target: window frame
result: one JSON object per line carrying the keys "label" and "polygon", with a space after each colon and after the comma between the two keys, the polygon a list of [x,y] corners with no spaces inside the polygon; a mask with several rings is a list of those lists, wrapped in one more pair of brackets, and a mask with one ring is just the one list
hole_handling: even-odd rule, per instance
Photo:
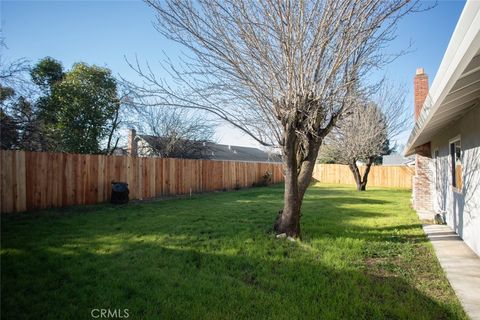
{"label": "window frame", "polygon": [[[456,192],[461,192],[463,187],[463,181],[460,181],[460,188],[458,185],[456,168],[457,152],[457,143],[459,143],[460,153],[460,163],[461,163],[463,156],[461,140],[461,137],[462,136],[458,135],[453,138],[449,140],[449,155],[451,163],[450,169],[451,179],[452,177],[451,184],[451,188]],[[461,166],[461,170],[460,174],[463,174],[463,166]]]}

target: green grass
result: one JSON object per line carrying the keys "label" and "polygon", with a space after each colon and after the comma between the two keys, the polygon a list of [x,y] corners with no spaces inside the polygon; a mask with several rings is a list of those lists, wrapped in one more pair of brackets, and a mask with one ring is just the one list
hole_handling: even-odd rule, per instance
{"label": "green grass", "polygon": [[309,189],[304,202],[302,221],[303,240],[295,242],[276,238],[271,232],[271,227],[282,202],[283,187],[278,186],[196,196],[192,198],[132,204],[114,207],[108,204],[3,217],[1,229],[1,319],[91,319],[91,308],[129,309],[129,319],[460,319],[467,318],[441,269],[414,213],[410,208],[410,191],[372,188],[364,193],[355,192],[353,187],[316,186]]}

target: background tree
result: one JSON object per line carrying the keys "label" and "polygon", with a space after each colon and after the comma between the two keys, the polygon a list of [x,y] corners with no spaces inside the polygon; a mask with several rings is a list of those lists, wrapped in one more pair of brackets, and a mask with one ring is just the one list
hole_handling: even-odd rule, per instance
{"label": "background tree", "polygon": [[[27,59],[19,59],[9,62],[4,60],[0,54],[0,120],[1,124],[0,129],[0,136],[1,148],[6,149],[17,149],[32,150],[35,140],[31,134],[33,130],[36,130],[34,122],[28,122],[29,119],[25,116],[27,108],[31,106],[28,99],[32,94],[31,88],[28,84],[26,77],[30,68]],[[4,40],[0,38],[0,47],[5,48]]]}
{"label": "background tree", "polygon": [[[373,98],[376,102],[360,97],[354,101],[350,114],[346,114],[326,138],[321,148],[319,156],[320,162],[327,162],[348,165],[354,177],[358,191],[365,191],[371,166],[383,155],[391,153],[391,149],[389,145],[390,139],[396,138],[411,122],[411,116],[405,103],[405,91],[388,84],[384,83]],[[359,169],[358,162],[362,162],[366,165],[363,174]]]}
{"label": "background tree", "polygon": [[0,88],[4,89],[5,88],[9,88],[14,89],[20,84],[24,82],[24,74],[30,69],[29,65],[28,60],[22,58],[11,61],[7,61],[2,54],[3,50],[7,48],[5,43],[4,38],[0,37]]}
{"label": "background tree", "polygon": [[[0,102],[3,113],[3,117],[9,119],[9,126],[3,126],[1,131],[15,131],[15,143],[9,143],[7,148],[33,151],[43,151],[48,150],[48,137],[45,133],[44,126],[44,121],[41,120],[41,107],[46,105],[51,89],[44,84],[50,82],[53,86],[53,81],[41,80],[44,79],[55,79],[55,75],[51,76],[47,73],[51,70],[62,70],[61,63],[50,58],[41,60],[32,70],[26,60],[17,60],[8,66],[3,65],[0,72],[3,82],[0,88],[2,92]],[[39,92],[37,84],[41,84],[41,89]],[[5,137],[12,137],[12,134],[2,136]],[[2,143],[3,147],[7,147],[7,144]]]}
{"label": "background tree", "polygon": [[[5,133],[2,140],[2,147],[6,148],[39,151],[52,151],[86,153],[111,153],[116,145],[115,133],[119,127],[120,121],[119,113],[120,105],[120,99],[117,94],[117,84],[109,69],[93,66],[89,66],[83,63],[75,64],[70,71],[65,72],[61,63],[53,58],[47,57],[42,59],[30,69],[25,63],[21,68],[19,62],[15,62],[13,66],[2,66],[0,73],[2,81],[0,94],[2,129]],[[30,75],[30,81],[25,80],[25,73]]]}
{"label": "background tree", "polygon": [[49,150],[59,151],[58,137],[55,137],[53,130],[57,120],[57,106],[52,103],[52,94],[54,86],[62,81],[65,75],[61,62],[50,57],[45,57],[37,62],[30,70],[30,75],[32,83],[40,90],[38,95],[35,99],[34,106],[36,119],[39,124],[39,130],[41,131],[43,138],[41,149],[44,151],[51,151]]}
{"label": "background tree", "polygon": [[92,66],[82,63],[76,63],[70,71],[66,72],[62,80],[54,83],[50,94],[41,104],[40,118],[44,121],[45,130],[55,143],[50,146],[50,150],[66,152],[83,153],[101,153],[101,141],[108,137],[110,126],[120,107],[120,102],[117,92],[116,81],[112,76],[109,69],[96,66]]}
{"label": "background tree", "polygon": [[150,69],[141,68],[138,63],[131,66],[143,77],[144,83],[135,89],[148,100],[148,105],[170,107],[175,106],[207,111],[241,130],[263,145],[274,145],[282,148],[285,171],[284,206],[277,218],[274,228],[276,232],[295,237],[300,235],[300,210],[305,192],[310,182],[320,145],[338,119],[351,104],[353,87],[358,91],[366,83],[360,80],[374,67],[379,67],[390,58],[381,51],[391,39],[396,24],[402,16],[417,9],[417,1],[399,0],[386,1],[364,0],[359,1],[341,0],[289,0],[285,1],[251,0],[236,1],[232,0],[168,1],[146,0],[157,13],[157,29],[166,37],[183,45],[191,55],[178,66],[168,61],[166,68],[172,76],[173,84],[157,78]]}
{"label": "background tree", "polygon": [[18,133],[16,125],[13,119],[0,108],[0,149],[12,149],[16,146],[18,139]]}
{"label": "background tree", "polygon": [[32,82],[45,92],[51,92],[54,85],[62,80],[64,76],[64,71],[61,62],[50,57],[45,57],[38,62],[30,71]]}
{"label": "background tree", "polygon": [[147,152],[159,156],[173,158],[179,158],[192,159],[207,158],[209,155],[209,143],[214,141],[215,126],[212,122],[197,114],[188,110],[177,108],[161,109],[153,107],[135,108],[136,117],[135,126],[138,131],[152,136]]}
{"label": "background tree", "polygon": [[112,155],[115,150],[116,149],[121,138],[119,134],[119,130],[123,121],[122,122],[122,117],[121,112],[124,100],[124,97],[120,98],[118,107],[116,107],[112,118],[108,119],[106,127],[107,135],[106,145],[103,153],[108,155]]}
{"label": "background tree", "polygon": [[384,143],[381,153],[376,157],[374,158],[373,163],[375,165],[382,165],[383,163],[383,156],[392,154],[394,152],[397,150],[402,150],[395,144],[392,146],[390,143],[390,139],[387,139]]}
{"label": "background tree", "polygon": [[[337,163],[348,165],[353,174],[357,186],[357,190],[365,191],[369,172],[375,158],[382,154],[387,137],[387,130],[385,118],[380,109],[375,104],[371,103],[366,105],[362,104],[357,105],[349,116],[340,122],[337,129],[332,130],[325,140],[320,152],[321,155],[333,160]],[[365,161],[365,169],[362,176],[356,161]]]}
{"label": "background tree", "polygon": [[41,151],[45,150],[47,143],[45,135],[43,134],[42,123],[38,120],[38,116],[35,111],[34,105],[32,103],[27,97],[20,95],[16,100],[12,102],[9,108],[10,115],[14,120],[18,135],[17,143],[15,149],[34,151]]}

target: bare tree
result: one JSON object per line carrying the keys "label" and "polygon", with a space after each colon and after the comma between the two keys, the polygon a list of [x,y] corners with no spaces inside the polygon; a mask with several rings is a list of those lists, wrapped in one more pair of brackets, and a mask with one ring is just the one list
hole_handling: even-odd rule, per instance
{"label": "bare tree", "polygon": [[168,60],[163,64],[173,78],[173,84],[158,78],[149,67],[143,69],[138,63],[130,65],[143,77],[144,83],[137,88],[146,105],[184,107],[207,111],[238,128],[262,144],[282,147],[285,171],[284,207],[280,212],[274,227],[276,233],[296,237],[300,235],[300,210],[305,192],[310,182],[318,151],[323,139],[350,105],[352,89],[360,90],[363,86],[360,80],[373,68],[381,66],[391,58],[383,52],[386,43],[392,39],[395,26],[402,16],[418,9],[418,1],[400,0],[383,1],[371,0],[288,0],[284,1],[262,0],[200,0],[195,2],[175,0],[160,1],[146,0],[157,13],[157,29],[166,37],[184,46],[192,54],[183,59],[180,67]]}
{"label": "bare tree", "polygon": [[7,47],[4,38],[0,37],[0,84],[1,102],[3,103],[6,99],[5,94],[9,94],[11,90],[11,96],[15,93],[20,94],[20,93],[24,94],[24,90],[27,82],[25,78],[28,73],[30,69],[29,61],[24,58],[17,59],[9,61],[2,54]]}
{"label": "bare tree", "polygon": [[166,109],[150,107],[144,108],[136,108],[137,117],[136,126],[139,131],[148,134],[144,138],[149,142],[144,151],[150,154],[164,157],[175,158],[196,159],[209,157],[209,144],[213,141],[215,129],[215,126],[200,115],[185,109],[175,108]]}
{"label": "bare tree", "polygon": [[0,119],[1,123],[0,132],[1,147],[5,149],[39,150],[41,137],[39,130],[40,124],[35,118],[31,101],[34,97],[35,93],[27,78],[28,73],[30,69],[29,61],[23,58],[11,61],[7,61],[1,53],[7,47],[3,38],[0,38]]}
{"label": "bare tree", "polygon": [[[42,123],[38,119],[35,113],[33,105],[28,99],[23,96],[14,95],[14,98],[7,101],[1,101],[0,104],[2,105],[0,118],[2,118],[1,134],[2,148],[35,151],[43,151],[46,144],[45,138],[42,134]],[[10,140],[10,143],[5,143],[5,139]],[[5,88],[0,88],[3,92]]]}
{"label": "bare tree", "polygon": [[[348,165],[353,174],[357,186],[357,190],[361,191],[365,190],[371,166],[375,158],[383,153],[386,141],[388,142],[387,130],[385,117],[379,108],[374,104],[360,104],[356,106],[351,115],[339,122],[338,127],[331,132],[326,138],[320,150],[320,156],[332,160],[336,163]],[[365,161],[365,169],[362,175],[357,165],[357,161]]]}
{"label": "bare tree", "polygon": [[122,138],[122,134],[120,133],[120,129],[125,126],[131,126],[131,115],[137,112],[130,96],[131,93],[130,88],[126,87],[122,79],[117,79],[117,87],[119,94],[119,103],[118,103],[114,114],[107,125],[108,127],[108,133],[107,138],[105,142],[104,153],[111,156],[118,147],[119,143]]}
{"label": "bare tree", "polygon": [[[23,58],[8,62],[4,60],[0,54],[0,83],[2,84],[2,88],[7,87],[17,87],[25,82],[24,76],[26,72],[28,72],[30,67],[29,65],[29,61]],[[0,41],[0,52],[4,45]]]}
{"label": "bare tree", "polygon": [[[354,177],[358,191],[365,191],[370,170],[376,158],[383,155],[389,147],[389,142],[395,138],[410,125],[412,118],[405,103],[405,90],[384,82],[373,97],[374,101],[359,97],[354,101],[349,114],[345,114],[326,138],[321,148],[319,156],[320,160],[348,165]],[[359,169],[357,162],[365,162],[365,168],[363,174]]]}
{"label": "bare tree", "polygon": [[117,134],[122,122],[121,119],[121,111],[122,105],[123,104],[119,103],[115,110],[114,116],[109,120],[108,129],[108,133],[106,145],[105,150],[105,154],[110,155],[112,155],[115,150],[117,149],[120,138],[121,137]]}

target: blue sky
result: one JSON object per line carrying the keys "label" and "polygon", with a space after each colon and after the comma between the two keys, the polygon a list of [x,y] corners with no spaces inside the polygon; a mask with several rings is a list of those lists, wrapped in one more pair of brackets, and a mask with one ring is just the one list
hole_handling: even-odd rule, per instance
{"label": "blue sky", "polygon": [[[8,48],[3,50],[2,57],[7,60],[25,57],[34,63],[43,57],[50,56],[60,60],[67,69],[75,62],[81,61],[110,68],[115,75],[121,74],[124,78],[135,80],[135,75],[125,63],[125,58],[134,59],[137,55],[140,61],[147,61],[154,67],[157,61],[163,59],[163,52],[172,59],[179,55],[180,48],[162,37],[153,27],[154,12],[141,1],[4,1],[0,1],[0,13],[2,33]],[[412,42],[412,52],[397,59],[384,70],[379,71],[393,81],[405,85],[410,91],[408,102],[413,109],[412,89],[413,78],[416,67],[424,67],[432,82],[464,5],[465,1],[440,1],[434,9],[408,16],[401,21],[397,31],[398,36],[391,44],[389,50],[395,52],[406,48]],[[255,143],[240,132],[223,125],[216,131],[219,141],[227,144],[250,145]],[[402,140],[409,136],[407,132]],[[163,72],[158,68],[158,73]]]}

